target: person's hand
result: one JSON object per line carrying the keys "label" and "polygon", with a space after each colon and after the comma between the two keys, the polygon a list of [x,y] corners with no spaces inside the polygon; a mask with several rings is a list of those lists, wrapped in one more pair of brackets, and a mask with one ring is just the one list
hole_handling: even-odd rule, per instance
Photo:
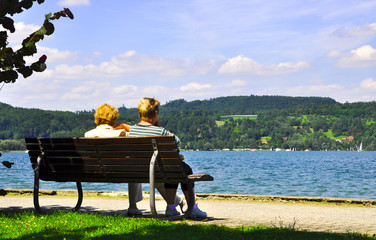
{"label": "person's hand", "polygon": [[130,125],[122,123],[118,124],[113,125],[113,127],[115,130],[124,129],[128,132],[129,132],[130,126]]}

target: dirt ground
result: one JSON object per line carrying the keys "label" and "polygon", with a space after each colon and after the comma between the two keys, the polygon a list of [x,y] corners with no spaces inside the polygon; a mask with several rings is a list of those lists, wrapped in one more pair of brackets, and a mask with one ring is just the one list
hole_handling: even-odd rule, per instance
{"label": "dirt ground", "polygon": [[[205,195],[198,195],[198,205],[200,209],[207,212],[208,218],[204,220],[186,220],[191,224],[211,224],[224,225],[232,227],[242,225],[248,226],[263,225],[282,227],[292,227],[299,230],[304,230],[324,232],[337,232],[341,233],[354,232],[362,233],[372,235],[376,234],[376,206],[374,201],[355,201],[344,199],[333,201],[326,199],[319,201],[319,199],[305,198],[297,198],[287,197],[284,199],[267,196],[249,197],[231,195],[231,199],[225,196],[215,195],[209,196]],[[97,212],[109,214],[125,214],[128,206],[128,199],[121,197],[105,197],[102,195],[113,195],[120,196],[116,193],[110,193],[93,197],[85,194],[80,212]],[[0,212],[32,210],[34,209],[32,194],[13,195],[8,195],[0,198]],[[74,206],[76,202],[76,197],[60,196],[40,196],[40,205],[45,209],[63,209]],[[138,204],[139,208],[144,211],[144,217],[151,217],[149,202],[145,193],[145,199]],[[166,205],[163,200],[158,200],[156,203],[157,210],[162,218]]]}

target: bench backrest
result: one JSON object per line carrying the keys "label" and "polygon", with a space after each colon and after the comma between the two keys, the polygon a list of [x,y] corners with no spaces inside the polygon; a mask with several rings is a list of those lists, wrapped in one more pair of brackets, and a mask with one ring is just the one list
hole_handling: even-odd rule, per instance
{"label": "bench backrest", "polygon": [[40,167],[40,179],[47,181],[74,182],[110,182],[117,183],[132,182],[149,183],[149,171],[150,161],[154,151],[152,141],[154,141],[159,153],[159,161],[156,162],[155,182],[165,182],[178,183],[187,181],[187,176],[182,172],[181,161],[179,158],[179,150],[172,136],[156,136],[158,137],[106,138],[25,138],[27,148],[33,168],[35,168],[38,156],[42,156],[42,161]]}

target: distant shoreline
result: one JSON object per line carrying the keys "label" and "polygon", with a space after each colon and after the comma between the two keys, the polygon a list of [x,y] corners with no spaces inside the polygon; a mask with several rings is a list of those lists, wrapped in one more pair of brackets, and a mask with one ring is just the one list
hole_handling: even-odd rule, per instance
{"label": "distant shoreline", "polygon": [[[242,201],[250,201],[273,202],[282,202],[317,203],[340,204],[347,204],[363,206],[376,206],[376,200],[366,199],[344,198],[322,197],[289,196],[265,195],[232,194],[204,193],[196,193],[197,199],[206,200],[219,200]],[[84,190],[83,192],[84,196],[97,197],[128,197],[128,191],[102,191]],[[40,190],[40,195],[49,196],[76,196],[78,191],[74,190]],[[10,195],[29,196],[33,196],[33,189],[3,189]],[[144,192],[144,198],[148,198],[150,192]]]}

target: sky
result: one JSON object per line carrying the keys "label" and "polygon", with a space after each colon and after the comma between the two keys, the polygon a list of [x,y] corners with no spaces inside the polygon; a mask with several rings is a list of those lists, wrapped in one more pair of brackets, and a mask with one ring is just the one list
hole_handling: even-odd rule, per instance
{"label": "sky", "polygon": [[339,102],[363,102],[376,101],[376,0],[305,0],[268,0],[160,0],[156,1],[146,0],[49,0],[42,4],[34,3],[32,8],[14,16],[16,32],[8,37],[9,45],[17,49],[24,38],[42,25],[45,14],[69,8],[74,15],[74,19],[64,18],[52,21],[56,28],[54,34],[38,43],[38,53],[26,61],[33,62],[43,54],[47,55],[47,71],[36,73],[26,79],[20,76],[16,83],[5,84],[0,92],[0,101],[16,107],[71,111],[92,110],[104,102],[119,107],[135,108],[142,97],[155,97],[163,103],[178,99],[184,99],[188,101],[210,99],[225,96],[271,95],[290,96],[311,96],[330,97]]}

